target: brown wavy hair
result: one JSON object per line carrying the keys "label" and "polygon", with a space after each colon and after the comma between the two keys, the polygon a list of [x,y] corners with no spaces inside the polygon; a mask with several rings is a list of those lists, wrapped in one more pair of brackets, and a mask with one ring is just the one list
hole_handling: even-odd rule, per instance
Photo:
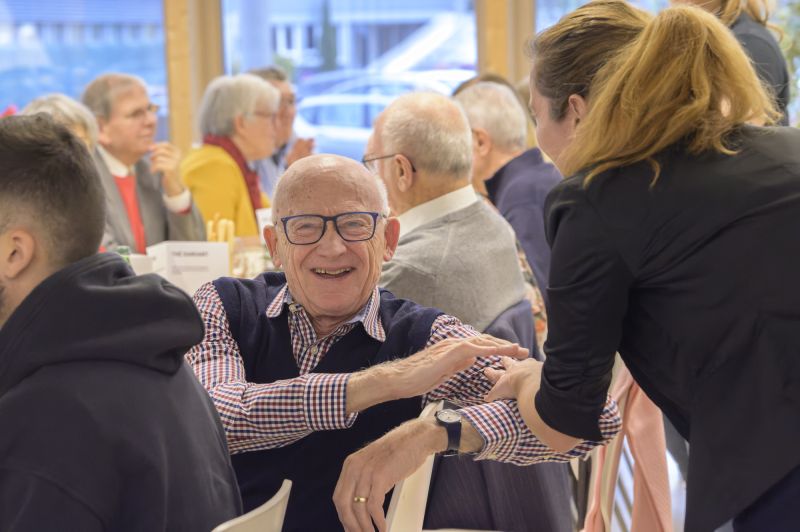
{"label": "brown wavy hair", "polygon": [[565,15],[554,25],[537,34],[529,43],[528,52],[533,61],[533,80],[538,92],[551,100],[550,115],[554,120],[561,120],[566,113],[569,95],[576,94],[588,99],[593,79],[602,66],[640,34],[653,16],[621,0],[597,0],[588,3]]}
{"label": "brown wavy hair", "polygon": [[593,84],[588,116],[577,126],[574,140],[564,153],[563,162],[565,176],[587,170],[586,182],[606,170],[647,160],[654,169],[654,181],[658,177],[660,168],[653,156],[679,141],[685,142],[689,152],[695,154],[711,150],[727,154],[736,153],[727,140],[734,131],[747,122],[773,123],[780,116],[772,99],[761,83],[750,61],[733,35],[715,16],[696,7],[683,5],[666,9],[653,19],[642,32],[599,70]]}

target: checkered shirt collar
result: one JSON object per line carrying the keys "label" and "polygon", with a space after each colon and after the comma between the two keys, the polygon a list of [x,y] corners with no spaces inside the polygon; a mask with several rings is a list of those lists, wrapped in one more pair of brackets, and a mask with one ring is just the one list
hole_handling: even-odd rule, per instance
{"label": "checkered shirt collar", "polygon": [[[361,322],[368,335],[380,342],[385,342],[386,336],[380,318],[380,296],[379,289],[375,287],[366,305],[352,318],[346,323],[354,323]],[[288,285],[285,284],[274,299],[268,306],[266,310],[266,316],[269,318],[276,318],[290,305],[294,304],[294,300],[288,289]],[[306,311],[300,307],[301,312]]]}

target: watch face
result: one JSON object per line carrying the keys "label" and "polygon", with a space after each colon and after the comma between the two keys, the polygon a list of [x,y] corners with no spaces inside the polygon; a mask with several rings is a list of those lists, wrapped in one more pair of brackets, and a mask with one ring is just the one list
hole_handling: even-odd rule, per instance
{"label": "watch face", "polygon": [[436,416],[438,420],[444,423],[455,423],[460,422],[461,416],[458,412],[448,409],[437,412]]}

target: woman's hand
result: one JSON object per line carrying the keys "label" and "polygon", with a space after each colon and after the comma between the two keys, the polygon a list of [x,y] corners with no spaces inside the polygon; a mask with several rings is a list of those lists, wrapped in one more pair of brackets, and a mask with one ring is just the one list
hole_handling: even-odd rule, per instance
{"label": "woman's hand", "polygon": [[579,444],[581,440],[561,433],[547,425],[541,418],[536,409],[534,399],[541,385],[543,363],[532,359],[518,361],[502,356],[501,360],[505,370],[489,369],[484,370],[486,377],[495,385],[486,396],[486,401],[492,401],[500,399],[515,399],[521,416],[532,433],[543,443],[558,452],[567,452]]}
{"label": "woman's hand", "polygon": [[524,390],[526,394],[531,393],[535,395],[539,388],[543,363],[531,358],[520,361],[505,356],[500,359],[505,370],[489,368],[484,370],[485,375],[494,385],[485,398],[488,402],[500,399],[519,399]]}

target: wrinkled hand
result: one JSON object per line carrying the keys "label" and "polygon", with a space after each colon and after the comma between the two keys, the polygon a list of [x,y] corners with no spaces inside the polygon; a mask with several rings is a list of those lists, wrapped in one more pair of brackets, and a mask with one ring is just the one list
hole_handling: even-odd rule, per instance
{"label": "wrinkled hand", "polygon": [[286,156],[286,164],[287,168],[296,161],[312,154],[315,146],[315,140],[312,138],[297,138]]}
{"label": "wrinkled hand", "polygon": [[[543,363],[533,359],[519,361],[506,357],[502,357],[500,362],[504,365],[504,370],[489,368],[485,369],[484,373],[489,381],[495,384],[485,398],[488,402],[500,399],[517,399],[525,386],[527,392],[533,389],[534,393],[539,390]],[[533,387],[526,387],[526,384]]]}
{"label": "wrinkled hand", "polygon": [[[339,518],[347,532],[355,532],[374,531],[373,522],[380,532],[387,530],[383,507],[386,493],[398,482],[412,474],[424,461],[426,457],[445,447],[447,439],[445,431],[428,420],[413,420],[396,428],[371,444],[351,455],[345,461],[333,497]],[[366,498],[366,502],[356,502],[356,497]]]}
{"label": "wrinkled hand", "polygon": [[412,356],[386,364],[384,368],[388,373],[386,382],[394,389],[396,398],[404,398],[418,396],[435,389],[454,375],[475,364],[477,357],[502,356],[524,359],[529,356],[528,350],[513,343],[485,334],[465,339],[446,339]]}
{"label": "wrinkled hand", "polygon": [[150,166],[153,173],[160,172],[162,177],[162,189],[167,196],[174,196],[183,192],[184,187],[180,180],[179,167],[182,155],[180,150],[172,144],[165,142],[153,144],[150,150]]}

